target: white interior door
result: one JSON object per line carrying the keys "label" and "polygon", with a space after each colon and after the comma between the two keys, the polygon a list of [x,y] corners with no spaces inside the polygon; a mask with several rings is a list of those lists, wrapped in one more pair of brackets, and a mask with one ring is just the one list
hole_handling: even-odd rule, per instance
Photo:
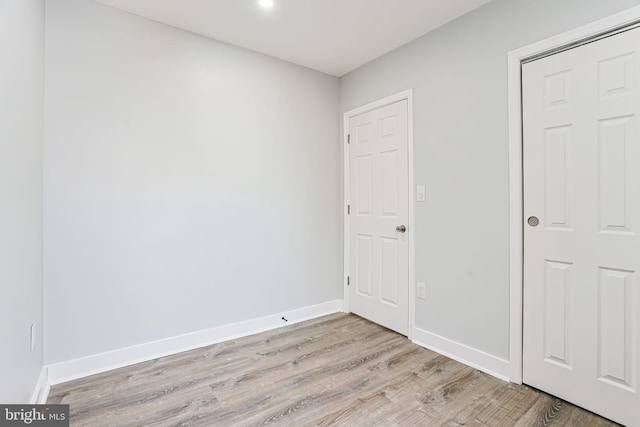
{"label": "white interior door", "polygon": [[352,117],[349,121],[350,142],[349,147],[349,179],[351,212],[349,216],[349,307],[352,312],[405,335],[408,333],[408,292],[409,250],[407,232],[401,230],[408,225],[409,200],[408,173],[408,101],[404,100]]}
{"label": "white interior door", "polygon": [[640,426],[640,371],[640,300],[639,280],[640,268],[640,76],[640,29],[635,29],[523,65],[524,199],[524,319],[523,378],[526,383],[628,426]]}

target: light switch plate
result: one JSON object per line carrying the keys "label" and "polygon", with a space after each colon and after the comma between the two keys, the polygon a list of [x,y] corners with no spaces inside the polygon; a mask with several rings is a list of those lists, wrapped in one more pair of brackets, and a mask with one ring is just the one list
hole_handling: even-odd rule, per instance
{"label": "light switch plate", "polygon": [[36,323],[33,323],[30,328],[30,351],[33,352],[35,348],[35,342],[36,336],[35,338],[36,330]]}
{"label": "light switch plate", "polygon": [[416,297],[422,299],[426,299],[426,285],[423,283],[418,282],[417,284],[416,291]]}
{"label": "light switch plate", "polygon": [[421,202],[425,202],[426,200],[426,187],[423,185],[419,185],[421,186],[417,186],[416,191],[416,201]]}

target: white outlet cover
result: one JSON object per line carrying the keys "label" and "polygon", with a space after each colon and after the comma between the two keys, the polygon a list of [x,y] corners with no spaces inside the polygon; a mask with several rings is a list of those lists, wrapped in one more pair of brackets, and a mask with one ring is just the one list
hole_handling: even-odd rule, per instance
{"label": "white outlet cover", "polygon": [[416,191],[416,201],[421,202],[427,201],[426,200],[426,187],[423,185],[419,185],[421,186],[417,186]]}

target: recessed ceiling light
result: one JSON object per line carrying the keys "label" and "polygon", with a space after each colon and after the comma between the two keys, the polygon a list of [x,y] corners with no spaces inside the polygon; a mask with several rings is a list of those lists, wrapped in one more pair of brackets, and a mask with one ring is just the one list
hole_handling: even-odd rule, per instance
{"label": "recessed ceiling light", "polygon": [[260,0],[259,3],[262,7],[267,8],[272,8],[274,4],[273,0]]}

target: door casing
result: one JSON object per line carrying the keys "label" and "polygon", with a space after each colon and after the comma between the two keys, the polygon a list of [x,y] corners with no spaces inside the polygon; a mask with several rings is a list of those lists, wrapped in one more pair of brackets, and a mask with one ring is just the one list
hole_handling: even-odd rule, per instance
{"label": "door casing", "polygon": [[640,5],[558,35],[515,50],[508,53],[508,89],[509,123],[509,172],[510,206],[510,343],[509,357],[511,382],[521,384],[523,373],[523,312],[524,266],[523,205],[524,198],[523,185],[523,167],[522,104],[521,87],[522,89],[521,64],[530,58],[552,53],[604,34],[611,33],[640,23]]}
{"label": "door casing", "polygon": [[413,108],[412,104],[413,90],[409,89],[345,112],[343,116],[343,242],[344,266],[343,270],[344,296],[344,311],[349,313],[349,291],[347,279],[350,275],[349,268],[349,251],[350,247],[349,236],[349,216],[347,208],[350,203],[349,184],[349,145],[348,140],[350,119],[355,116],[407,99],[408,113],[407,118],[408,134],[408,171],[409,217],[407,227],[407,233],[409,249],[409,260],[408,289],[409,293],[408,314],[408,338],[412,339],[415,324],[415,203],[414,166],[413,125]]}

